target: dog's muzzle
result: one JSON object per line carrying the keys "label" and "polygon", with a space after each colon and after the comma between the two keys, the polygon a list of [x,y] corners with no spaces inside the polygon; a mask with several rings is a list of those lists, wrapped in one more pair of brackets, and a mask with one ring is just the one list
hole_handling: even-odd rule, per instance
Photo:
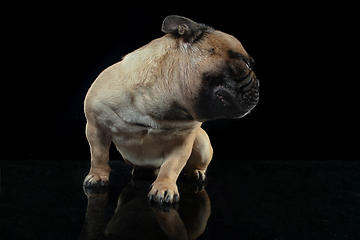
{"label": "dog's muzzle", "polygon": [[257,104],[259,100],[259,82],[255,75],[256,74],[251,74],[250,78],[246,81],[244,81],[244,83],[240,88],[239,104],[240,110],[243,114],[243,116],[250,112]]}

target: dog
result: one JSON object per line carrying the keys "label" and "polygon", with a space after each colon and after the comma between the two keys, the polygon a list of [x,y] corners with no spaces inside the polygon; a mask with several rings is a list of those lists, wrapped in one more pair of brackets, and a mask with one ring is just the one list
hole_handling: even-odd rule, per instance
{"label": "dog", "polygon": [[109,174],[111,170],[108,164],[110,143],[113,142],[125,161],[133,167],[133,173],[140,172],[144,169],[149,169],[156,178],[148,194],[149,199],[158,203],[169,203],[178,202],[180,197],[176,182],[181,173],[188,178],[204,182],[206,178],[206,170],[212,158],[213,150],[208,135],[201,127],[203,121],[224,118],[240,118],[249,113],[259,101],[259,82],[253,70],[254,61],[235,37],[181,16],[171,15],[163,19],[162,30],[165,35],[128,54],[119,62],[107,68],[99,75],[90,88],[85,98],[86,134],[90,147],[91,155],[91,166],[89,174],[84,179],[84,187],[100,187],[109,185]]}

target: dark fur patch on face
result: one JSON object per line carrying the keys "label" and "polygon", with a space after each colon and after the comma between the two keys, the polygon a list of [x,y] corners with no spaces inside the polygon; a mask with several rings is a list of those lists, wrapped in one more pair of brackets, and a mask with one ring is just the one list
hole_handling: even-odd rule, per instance
{"label": "dark fur patch on face", "polygon": [[237,52],[232,50],[228,50],[228,57],[231,59],[237,59],[243,61],[246,65],[250,72],[251,70],[252,72],[255,62],[253,58],[249,56],[246,56]]}
{"label": "dark fur patch on face", "polygon": [[239,114],[239,110],[236,101],[234,102],[236,98],[236,87],[231,82],[226,73],[209,76],[206,72],[203,77],[203,86],[201,90],[197,99],[196,106],[197,113],[199,118],[205,120],[210,120],[220,118],[234,118]]}
{"label": "dark fur patch on face", "polygon": [[234,59],[234,58],[243,59],[242,55],[241,54],[237,52],[232,50],[228,50],[228,54],[229,58]]}
{"label": "dark fur patch on face", "polygon": [[234,60],[230,60],[216,73],[210,72],[212,73],[207,72],[203,73],[203,84],[195,105],[196,110],[199,119],[205,120],[209,120],[221,118],[238,118],[247,114],[257,103],[259,94],[258,89],[258,82],[254,73],[248,69],[244,71],[244,67],[239,63],[239,59]]}

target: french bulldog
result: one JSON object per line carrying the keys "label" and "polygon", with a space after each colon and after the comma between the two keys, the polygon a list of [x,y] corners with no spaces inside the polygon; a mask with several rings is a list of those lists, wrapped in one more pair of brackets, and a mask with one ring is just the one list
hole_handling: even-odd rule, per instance
{"label": "french bulldog", "polygon": [[165,18],[162,24],[162,30],[165,35],[128,54],[119,62],[107,68],[99,75],[90,88],[85,98],[86,134],[90,146],[91,156],[91,168],[83,183],[85,187],[100,187],[108,185],[110,169],[108,164],[110,143],[114,143],[126,162],[133,166],[135,172],[148,168],[156,178],[152,185],[148,195],[150,201],[171,203],[179,201],[180,197],[176,182],[180,174],[199,181],[205,181],[207,169],[214,153],[208,135],[201,127],[203,121],[223,118],[240,118],[249,113],[256,105],[259,99],[259,83],[253,71],[254,61],[235,37],[181,16],[172,15]]}

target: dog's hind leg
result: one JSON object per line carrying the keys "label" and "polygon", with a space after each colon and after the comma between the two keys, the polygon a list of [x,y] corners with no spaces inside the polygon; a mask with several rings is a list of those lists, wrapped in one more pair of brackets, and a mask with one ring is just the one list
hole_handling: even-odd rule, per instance
{"label": "dog's hind leg", "polygon": [[86,136],[88,140],[90,146],[91,156],[91,168],[89,174],[85,178],[83,183],[84,187],[101,187],[109,185],[109,174],[111,170],[108,164],[109,158],[109,150],[111,142],[111,136],[105,132],[99,125],[92,123],[88,121],[86,127]]}

